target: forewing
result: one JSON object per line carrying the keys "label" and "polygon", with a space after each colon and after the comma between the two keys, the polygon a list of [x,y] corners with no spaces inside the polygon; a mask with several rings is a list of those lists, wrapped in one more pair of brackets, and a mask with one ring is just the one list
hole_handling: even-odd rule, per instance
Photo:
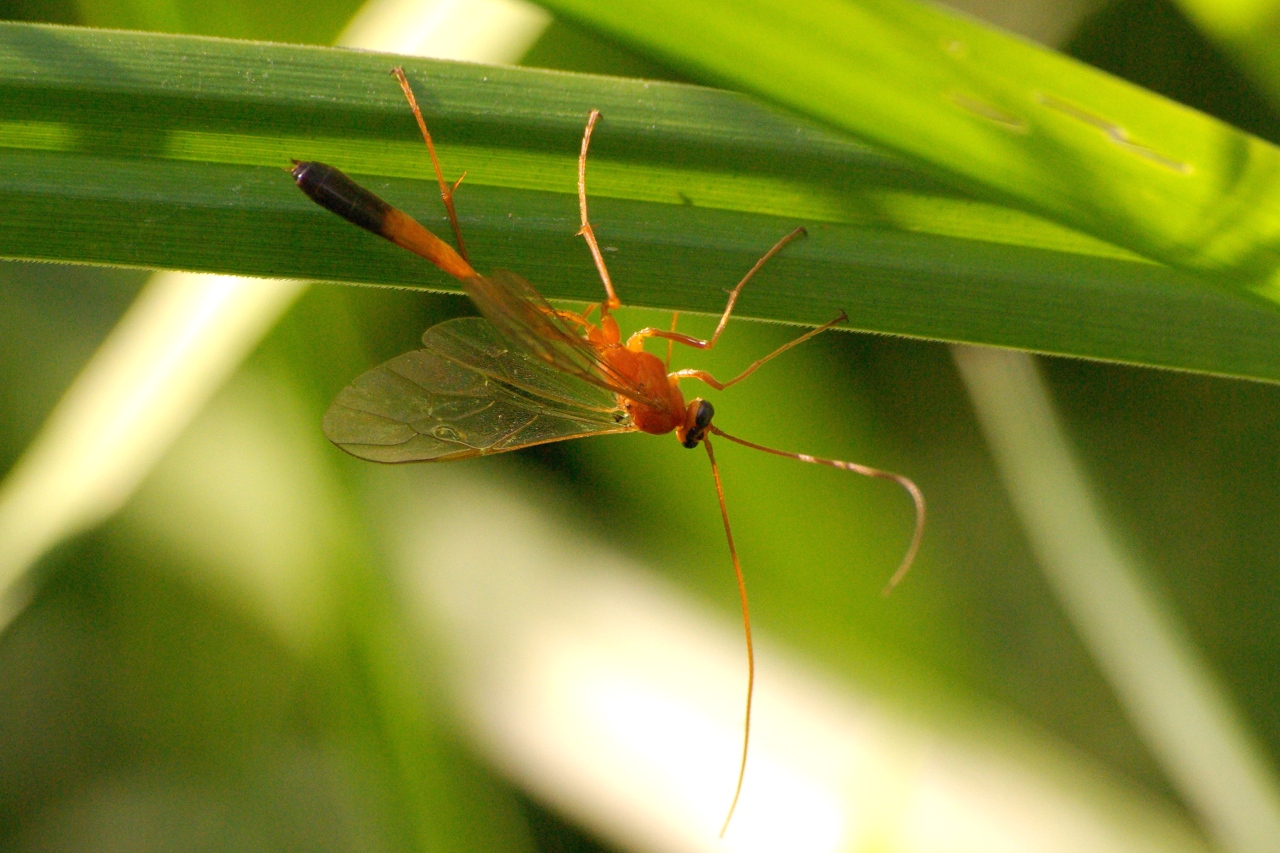
{"label": "forewing", "polygon": [[532,285],[514,273],[499,270],[488,276],[477,276],[464,281],[464,288],[479,310],[506,339],[518,345],[545,363],[588,382],[652,407],[661,407],[665,402],[640,389],[636,383],[601,359],[597,351],[581,334],[581,329],[563,319]]}
{"label": "forewing", "polygon": [[423,344],[428,351],[497,382],[532,395],[571,406],[612,413],[620,407],[615,393],[585,382],[576,376],[550,365],[511,342],[486,320],[478,318],[463,318],[438,324],[428,329],[423,336]]}
{"label": "forewing", "polygon": [[634,430],[634,426],[612,393],[569,376],[509,344],[484,319],[466,318],[439,324],[424,334],[425,349],[406,353],[360,376],[338,395],[323,419],[324,434],[342,449],[358,457],[379,462],[441,461],[495,453],[582,436]]}

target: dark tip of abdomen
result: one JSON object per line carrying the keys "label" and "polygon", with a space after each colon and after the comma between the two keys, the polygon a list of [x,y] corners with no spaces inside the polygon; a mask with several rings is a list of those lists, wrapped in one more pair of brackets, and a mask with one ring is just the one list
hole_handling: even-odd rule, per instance
{"label": "dark tip of abdomen", "polygon": [[318,204],[352,223],[381,236],[386,236],[383,229],[386,215],[392,208],[391,206],[335,168],[318,161],[295,161],[291,173],[299,188]]}

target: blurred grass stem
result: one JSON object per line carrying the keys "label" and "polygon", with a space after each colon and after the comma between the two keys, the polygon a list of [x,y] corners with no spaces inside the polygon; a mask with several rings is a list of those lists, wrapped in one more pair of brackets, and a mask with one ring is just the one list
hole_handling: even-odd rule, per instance
{"label": "blurred grass stem", "polygon": [[60,401],[43,428],[0,487],[0,589],[3,595],[2,615],[11,616],[21,607],[23,574],[49,547],[104,520],[124,503],[175,438],[303,290],[302,283],[165,272],[154,276]]}
{"label": "blurred grass stem", "polygon": [[1154,589],[1145,582],[1141,568],[1110,523],[1082,471],[1031,355],[987,348],[954,347],[954,357],[1015,508],[1049,582],[1140,735],[1213,840],[1225,851],[1252,853],[1280,850],[1280,790],[1245,726],[1205,662]]}

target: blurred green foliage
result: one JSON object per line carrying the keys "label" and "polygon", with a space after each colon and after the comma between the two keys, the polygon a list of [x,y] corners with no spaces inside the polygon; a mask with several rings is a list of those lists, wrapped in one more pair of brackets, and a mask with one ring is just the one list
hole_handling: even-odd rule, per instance
{"label": "blurred green foliage", "polygon": [[[293,442],[317,457],[342,513],[320,534],[327,558],[313,568],[314,608],[275,621],[203,563],[213,559],[149,517],[177,472],[171,459],[123,516],[46,557],[36,600],[0,637],[0,850],[62,850],[110,827],[101,849],[588,850],[593,844],[499,779],[462,741],[429,661],[416,656],[357,495],[358,465],[325,445],[317,424],[331,396],[362,369],[414,346],[424,326],[471,309],[460,297],[324,285],[311,289],[210,409],[272,416],[281,439],[256,444],[247,463],[268,472],[294,470],[270,455]],[[933,511],[922,558],[904,586],[887,601],[877,594],[910,527],[907,502],[887,487],[726,447],[719,452],[760,631],[799,650],[827,670],[913,704],[922,714],[961,720],[997,709],[1065,741],[1121,776],[1177,801],[1050,596],[1004,498],[944,346],[878,337],[830,333],[714,399],[722,427],[754,440],[904,471],[921,483]],[[1280,755],[1280,576],[1274,569],[1280,507],[1280,387],[1066,360],[1049,360],[1045,369],[1095,481],[1277,765]],[[562,444],[472,464],[535,471],[579,502],[581,526],[646,560],[726,615],[736,608],[706,461],[666,440],[629,435]],[[0,457],[9,465],[142,282],[139,273],[10,263],[0,272]],[[1273,139],[1277,123],[1248,79],[1165,3],[1119,0],[1084,25],[1071,49],[1083,58]],[[335,36],[352,4],[110,4],[15,4],[2,14],[115,26],[323,43]],[[673,72],[576,27],[556,24],[529,61],[575,70],[676,77]],[[787,337],[785,329],[739,322],[701,365],[725,375]],[[219,536],[218,516],[194,513],[176,522]],[[198,424],[183,443],[202,446]],[[705,318],[689,318],[688,332],[707,327]],[[636,311],[624,323],[653,321]]]}

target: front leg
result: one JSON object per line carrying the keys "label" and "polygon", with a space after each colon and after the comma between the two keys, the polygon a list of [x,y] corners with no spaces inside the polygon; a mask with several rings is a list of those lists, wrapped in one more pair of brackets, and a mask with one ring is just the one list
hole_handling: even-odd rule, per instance
{"label": "front leg", "polygon": [[[784,352],[835,325],[847,321],[847,314],[842,311],[837,317],[807,332],[754,362],[739,375],[725,382],[718,381],[706,371],[698,370],[681,370],[670,375],[678,381],[688,378],[700,380],[716,390],[721,390],[742,381],[763,365]],[[651,336],[678,340],[688,337],[656,330],[641,330],[652,332]],[[699,346],[708,350],[715,341],[700,341],[689,337],[690,346]],[[641,332],[637,332],[628,343],[628,348]]]}
{"label": "front leg", "polygon": [[765,255],[761,257],[742,279],[729,293],[727,303],[718,325],[710,339],[703,340],[689,336],[650,327],[634,333],[628,340],[627,348],[637,351],[643,349],[643,341],[650,337],[662,338],[695,348],[705,350],[711,349],[715,345],[727,324],[740,293],[743,288],[763,266],[789,243],[807,234],[805,227],[798,227],[778,241]]}

